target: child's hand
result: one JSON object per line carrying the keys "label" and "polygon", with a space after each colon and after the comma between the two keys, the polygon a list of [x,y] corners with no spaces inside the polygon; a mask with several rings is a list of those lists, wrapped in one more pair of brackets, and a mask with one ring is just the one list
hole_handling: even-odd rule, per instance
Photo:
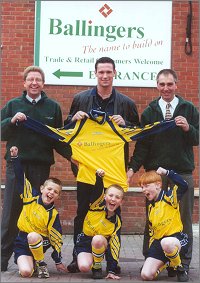
{"label": "child's hand", "polygon": [[104,170],[99,168],[99,169],[96,170],[96,174],[101,177],[103,177],[105,175],[105,171]]}
{"label": "child's hand", "polygon": [[119,280],[120,278],[120,277],[114,274],[110,273],[108,273],[108,275],[104,278],[106,279],[110,279]]}
{"label": "child's hand", "polygon": [[159,167],[156,172],[158,173],[156,174],[162,175],[166,175],[167,174],[167,170],[161,167]]}
{"label": "child's hand", "polygon": [[63,263],[59,263],[61,264],[56,264],[56,269],[61,272],[68,272],[67,266],[66,268]]}
{"label": "child's hand", "polygon": [[12,146],[10,149],[10,151],[11,157],[15,157],[18,156],[18,148],[16,146]]}

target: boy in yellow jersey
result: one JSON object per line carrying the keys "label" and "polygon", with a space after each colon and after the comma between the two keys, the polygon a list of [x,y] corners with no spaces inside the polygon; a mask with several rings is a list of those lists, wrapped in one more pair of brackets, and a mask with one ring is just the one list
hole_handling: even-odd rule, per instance
{"label": "boy in yellow jersey", "polygon": [[[141,271],[141,276],[143,280],[153,280],[159,273],[162,270],[168,266],[170,266],[177,270],[177,280],[183,282],[188,281],[188,276],[181,263],[180,255],[181,251],[187,250],[188,242],[188,236],[182,232],[183,230],[183,226],[180,215],[179,206],[179,201],[188,188],[187,182],[179,175],[172,170],[167,170],[161,167],[160,167],[155,171],[149,171],[144,173],[139,180],[139,184],[142,188],[142,191],[146,197],[149,203],[148,206],[148,212],[149,226],[150,240],[148,254]],[[162,190],[162,182],[161,175],[167,175],[175,184],[174,188],[167,191]]]}
{"label": "boy in yellow jersey", "polygon": [[18,266],[20,275],[23,277],[31,277],[33,273],[35,263],[38,271],[38,278],[48,278],[49,274],[46,263],[44,261],[44,254],[49,247],[53,247],[52,257],[55,262],[57,270],[67,272],[67,268],[62,264],[61,259],[62,231],[58,213],[54,206],[54,202],[60,195],[62,188],[61,181],[56,178],[49,177],[40,188],[41,195],[38,195],[38,191],[33,188],[25,176],[18,157],[18,148],[14,146],[10,148],[11,160],[13,164],[17,182],[17,187],[21,197],[23,200],[23,207],[17,223],[19,230],[19,232],[14,244],[14,259]]}
{"label": "boy in yellow jersey", "polygon": [[83,229],[82,233],[78,235],[75,250],[77,257],[78,267],[81,272],[89,272],[92,268],[93,279],[102,279],[103,277],[101,263],[104,257],[105,251],[107,254],[107,273],[106,279],[121,279],[115,273],[119,258],[120,244],[120,240],[121,220],[116,211],[122,203],[124,192],[122,187],[116,184],[109,186],[104,193],[104,187],[102,178],[105,173],[101,168],[96,171],[96,179],[95,188],[92,193],[91,197],[90,208],[84,220]]}

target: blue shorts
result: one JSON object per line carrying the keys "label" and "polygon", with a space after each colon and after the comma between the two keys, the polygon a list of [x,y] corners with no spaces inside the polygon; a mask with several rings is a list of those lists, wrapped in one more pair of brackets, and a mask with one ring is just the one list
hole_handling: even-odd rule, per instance
{"label": "blue shorts", "polygon": [[[20,231],[17,236],[14,243],[14,261],[17,265],[17,261],[18,257],[22,255],[33,256],[31,250],[30,250],[27,238],[28,233],[22,232]],[[43,237],[43,252],[45,253],[47,249],[51,246],[48,238]]]}
{"label": "blue shorts", "polygon": [[[165,255],[160,243],[160,242],[162,239],[157,240],[155,239],[152,243],[149,249],[147,254],[147,258],[150,257],[160,260],[165,263],[169,261],[169,260]],[[180,232],[181,233],[177,233],[170,236],[168,237],[175,237],[180,241],[181,247],[180,256],[183,252],[184,254],[187,252],[188,248],[188,237],[186,233]]]}
{"label": "blue shorts", "polygon": [[93,237],[85,235],[83,232],[80,234],[78,234],[76,243],[75,247],[75,251],[76,255],[77,255],[82,252],[91,253],[92,253],[92,248],[91,244],[92,240]]}

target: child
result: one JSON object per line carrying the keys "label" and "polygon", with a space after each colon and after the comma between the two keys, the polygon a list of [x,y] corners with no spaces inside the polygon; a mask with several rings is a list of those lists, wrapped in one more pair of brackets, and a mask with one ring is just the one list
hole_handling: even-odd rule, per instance
{"label": "child", "polygon": [[20,275],[23,277],[31,277],[34,271],[35,264],[38,272],[38,278],[48,278],[49,274],[46,263],[44,261],[44,254],[51,245],[54,250],[51,256],[55,262],[57,270],[67,272],[67,268],[62,264],[61,259],[62,231],[58,213],[54,206],[54,202],[60,195],[62,188],[60,180],[53,178],[47,179],[40,189],[42,195],[38,195],[38,191],[36,191],[25,177],[18,157],[18,148],[14,145],[10,150],[12,160],[17,181],[17,186],[22,199],[23,199],[23,207],[17,223],[19,230],[18,236],[15,241],[14,250],[14,259],[18,266]]}
{"label": "child", "polygon": [[[186,181],[180,176],[172,170],[167,170],[161,167],[160,167],[155,171],[146,172],[139,178],[139,183],[142,188],[142,190],[149,202],[148,209],[149,230],[150,238],[149,248],[147,257],[141,271],[141,276],[143,280],[153,280],[159,273],[162,270],[168,266],[170,266],[177,270],[177,280],[184,282],[188,281],[188,276],[181,263],[180,254],[180,250],[187,249],[188,241],[187,235],[182,232],[183,228],[179,210],[179,201],[188,188]],[[162,182],[161,175],[167,175],[176,185],[166,193],[162,188]]]}
{"label": "child", "polygon": [[96,184],[91,196],[90,208],[84,220],[83,229],[82,233],[78,235],[77,242],[75,248],[79,270],[82,272],[88,272],[92,267],[93,279],[102,279],[103,277],[101,263],[104,257],[106,251],[107,267],[108,274],[106,278],[115,279],[120,279],[120,277],[115,274],[119,258],[120,244],[120,236],[121,222],[120,218],[116,213],[116,211],[122,203],[124,192],[122,187],[118,185],[112,185],[106,189],[105,194],[104,193],[104,187],[102,178],[105,174],[104,170],[98,169],[96,172]]}

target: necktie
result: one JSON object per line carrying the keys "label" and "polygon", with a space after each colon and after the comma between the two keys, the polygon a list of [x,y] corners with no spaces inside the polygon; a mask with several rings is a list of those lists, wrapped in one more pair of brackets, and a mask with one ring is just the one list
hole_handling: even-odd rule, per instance
{"label": "necktie", "polygon": [[34,106],[36,103],[36,102],[33,98],[32,103]]}
{"label": "necktie", "polygon": [[172,115],[170,111],[171,104],[169,102],[168,104],[167,102],[166,107],[165,120],[170,120],[172,117]]}

